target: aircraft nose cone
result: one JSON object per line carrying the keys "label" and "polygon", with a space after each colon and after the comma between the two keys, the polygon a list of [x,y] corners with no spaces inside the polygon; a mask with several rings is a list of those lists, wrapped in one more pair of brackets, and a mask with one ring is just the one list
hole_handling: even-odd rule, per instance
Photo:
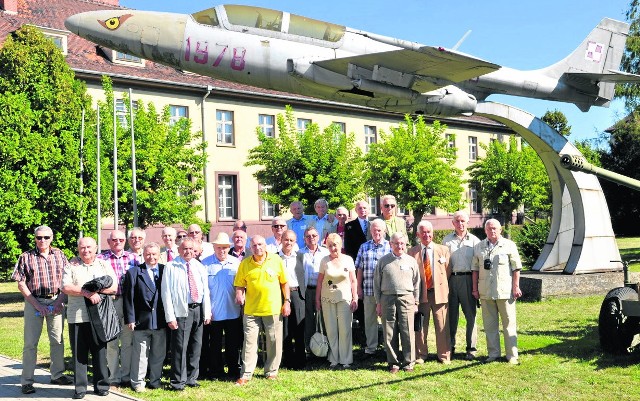
{"label": "aircraft nose cone", "polygon": [[78,34],[81,23],[83,19],[82,14],[76,14],[67,18],[64,23],[65,27],[70,31],[76,34]]}

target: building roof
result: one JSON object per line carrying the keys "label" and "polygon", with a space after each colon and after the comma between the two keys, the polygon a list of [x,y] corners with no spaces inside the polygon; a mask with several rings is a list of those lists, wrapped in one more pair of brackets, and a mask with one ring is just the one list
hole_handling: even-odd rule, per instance
{"label": "building roof", "polygon": [[[67,17],[81,12],[110,9],[128,9],[119,5],[119,0],[0,0],[0,7],[10,8],[12,3],[17,3],[17,13],[0,10],[0,47],[4,42],[7,36],[26,24],[68,32],[67,41],[67,62],[77,75],[86,79],[99,79],[102,74],[117,78],[136,81],[143,85],[152,85],[173,86],[217,90],[233,95],[270,97],[268,98],[306,103],[310,105],[337,106],[344,110],[344,104],[293,94],[264,89],[215,79],[209,77],[187,73],[147,60],[143,67],[115,64],[106,55],[99,46],[67,31],[63,23]],[[445,123],[472,126],[491,126],[495,129],[505,129],[504,124],[479,116],[438,119]],[[396,114],[353,105],[346,105],[351,110],[378,113],[390,116]]]}

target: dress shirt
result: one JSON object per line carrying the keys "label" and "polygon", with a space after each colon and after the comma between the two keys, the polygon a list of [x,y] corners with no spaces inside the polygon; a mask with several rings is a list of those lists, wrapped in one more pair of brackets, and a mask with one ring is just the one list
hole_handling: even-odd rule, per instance
{"label": "dress shirt", "polygon": [[109,262],[115,274],[116,280],[118,284],[118,288],[116,294],[119,297],[122,293],[122,285],[126,271],[132,267],[142,263],[142,259],[138,257],[138,255],[132,252],[126,251],[122,251],[122,254],[119,256],[115,254],[110,250],[108,250],[96,256],[99,259],[104,260]]}
{"label": "dress shirt", "polygon": [[449,265],[452,271],[456,273],[465,272],[471,272],[471,265],[473,257],[473,249],[476,244],[480,242],[480,241],[475,235],[468,233],[462,238],[459,238],[454,231],[446,236],[445,237],[442,244],[449,247],[451,255],[450,258]]}
{"label": "dress shirt", "polygon": [[296,264],[297,254],[296,250],[292,250],[291,254],[288,256],[283,254],[281,250],[278,254],[282,259],[284,263],[286,275],[287,275],[287,281],[290,288],[295,287],[299,287],[299,285],[295,271]]}
{"label": "dress shirt", "polygon": [[382,239],[382,241],[377,245],[373,240],[369,240],[361,245],[356,258],[355,265],[356,269],[362,270],[362,275],[363,279],[362,284],[364,295],[370,296],[374,296],[374,271],[379,260],[385,255],[391,252],[390,244],[388,240]]}
{"label": "dress shirt", "polygon": [[[81,287],[86,283],[96,278],[108,275],[115,281],[115,274],[112,268],[108,262],[96,258],[92,263],[86,264],[80,260],[78,264],[75,263],[69,264],[65,267],[62,279],[62,286],[67,285],[74,285]],[[66,315],[69,324],[88,323],[90,319],[85,301],[85,297],[81,295],[77,296],[69,295]]]}
{"label": "dress shirt", "polygon": [[44,255],[36,248],[21,254],[16,264],[12,279],[18,282],[24,281],[30,292],[36,297],[43,297],[58,294],[61,287],[63,271],[69,264],[65,256],[60,249],[56,248],[50,247],[48,255]]}
{"label": "dress shirt", "polygon": [[287,220],[287,224],[288,228],[296,233],[297,243],[299,249],[305,248],[304,236],[304,232],[308,226],[313,225],[314,220],[314,216],[304,215],[299,219],[292,218]]}
{"label": "dress shirt", "polygon": [[324,257],[329,255],[329,251],[325,247],[318,246],[316,251],[313,252],[306,246],[299,252],[303,254],[303,261],[305,272],[305,286],[317,286],[317,281],[318,275],[320,271],[320,265],[323,258]]}
{"label": "dress shirt", "polygon": [[[176,321],[176,317],[188,317],[188,306],[191,302],[189,290],[186,262],[182,257],[178,257],[167,264],[164,271],[161,288],[162,297],[165,310],[165,317],[167,322]],[[211,315],[211,309],[209,292],[207,271],[201,263],[194,258],[189,261],[189,266],[193,273],[200,300],[203,304],[204,320],[210,319]]]}
{"label": "dress shirt", "polygon": [[235,303],[235,288],[233,284],[240,262],[237,258],[229,255],[224,261],[220,261],[214,254],[202,261],[207,271],[208,277],[208,284],[211,302],[212,318],[213,321],[219,321],[239,318],[241,316],[242,306]]}

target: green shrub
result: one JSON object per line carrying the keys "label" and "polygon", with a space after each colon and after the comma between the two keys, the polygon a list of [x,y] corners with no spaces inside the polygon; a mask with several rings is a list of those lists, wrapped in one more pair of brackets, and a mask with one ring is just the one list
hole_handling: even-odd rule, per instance
{"label": "green shrub", "polygon": [[523,268],[530,269],[533,265],[539,256],[548,236],[550,228],[550,222],[546,220],[539,220],[536,222],[523,225],[521,229],[512,231],[512,240],[517,244],[523,263]]}

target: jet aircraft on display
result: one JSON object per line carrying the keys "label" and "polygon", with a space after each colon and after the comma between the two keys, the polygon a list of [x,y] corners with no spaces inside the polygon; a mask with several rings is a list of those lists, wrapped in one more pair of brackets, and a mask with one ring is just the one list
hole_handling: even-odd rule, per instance
{"label": "jet aircraft on display", "polygon": [[573,52],[561,61],[542,69],[525,71],[508,68],[453,50],[393,38],[271,9],[239,5],[220,5],[190,15],[134,10],[115,10],[86,12],[69,17],[64,24],[69,30],[97,44],[131,55],[154,61],[181,70],[252,86],[396,112],[437,116],[472,115],[478,103],[493,93],[573,103],[583,111],[588,111],[591,106],[608,106],[613,96],[616,82],[640,82],[640,76],[618,71],[629,27],[626,23],[604,18]]}

